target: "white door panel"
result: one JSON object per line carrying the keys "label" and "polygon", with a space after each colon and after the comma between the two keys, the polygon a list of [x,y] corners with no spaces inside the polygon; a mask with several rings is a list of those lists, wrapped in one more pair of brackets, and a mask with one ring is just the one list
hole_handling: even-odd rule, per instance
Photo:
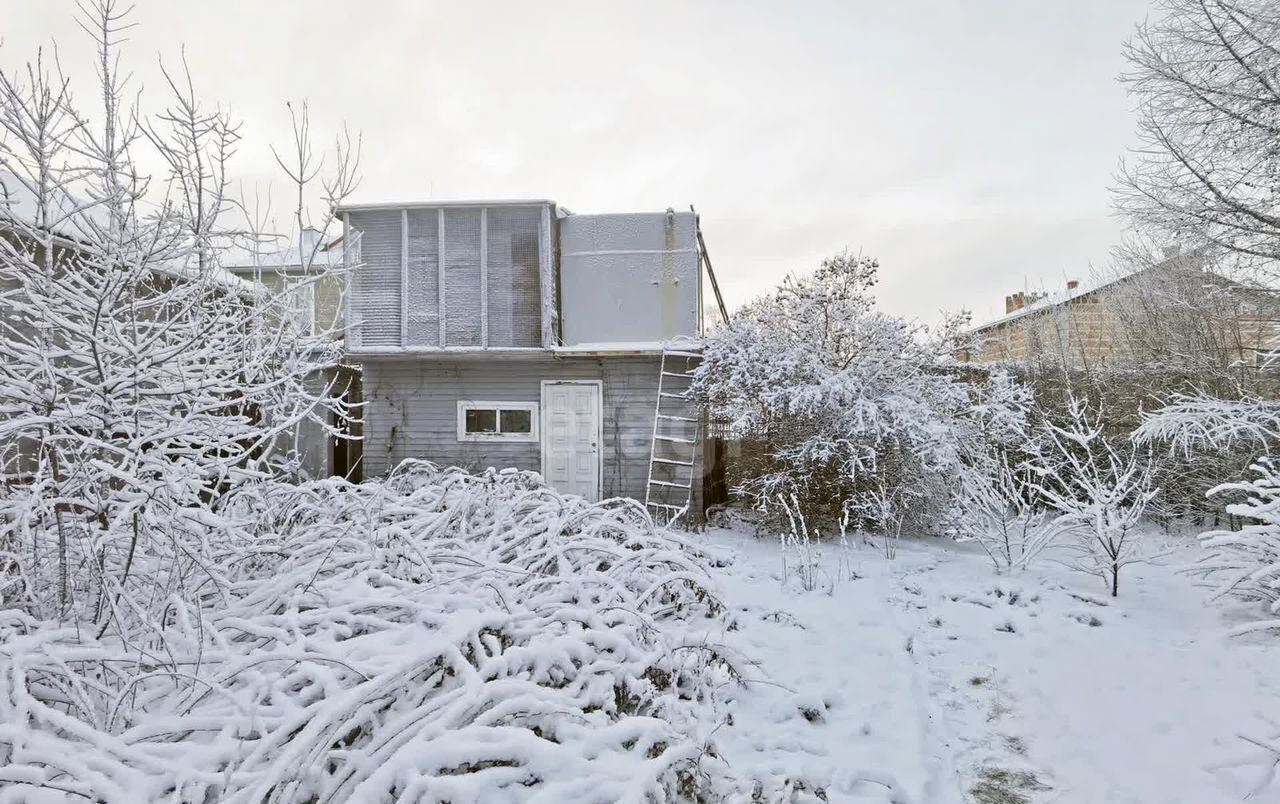
{"label": "white door panel", "polygon": [[567,382],[544,381],[542,385],[542,473],[549,485],[563,493],[579,495],[593,501],[600,498],[602,410],[602,384],[597,381]]}

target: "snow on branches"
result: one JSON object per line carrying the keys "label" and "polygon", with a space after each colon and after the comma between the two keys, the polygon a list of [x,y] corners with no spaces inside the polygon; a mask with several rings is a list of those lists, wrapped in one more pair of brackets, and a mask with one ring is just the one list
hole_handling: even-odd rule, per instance
{"label": "snow on branches", "polygon": [[1227,596],[1262,606],[1267,618],[1242,627],[1243,631],[1280,630],[1280,471],[1274,458],[1263,457],[1251,467],[1255,476],[1246,480],[1223,484],[1210,491],[1211,495],[1235,494],[1244,500],[1226,505],[1227,512],[1253,521],[1238,530],[1213,531],[1202,534],[1201,539],[1207,550],[1195,571],[1215,584],[1217,596]]}
{"label": "snow on branches", "polygon": [[1169,241],[1200,242],[1225,251],[1274,276],[1274,262],[1280,255],[1280,218],[1276,213],[1280,197],[1274,177],[1277,171],[1276,132],[1280,124],[1280,87],[1274,79],[1280,67],[1280,11],[1272,0],[1159,0],[1158,13],[1142,25],[1124,52],[1131,69],[1124,77],[1137,103],[1139,145],[1131,162],[1121,171],[1118,203],[1132,221]]}
{"label": "snow on branches", "polygon": [[1167,405],[1155,411],[1144,413],[1141,424],[1133,436],[1139,442],[1162,441],[1188,457],[1193,452],[1209,449],[1229,450],[1240,445],[1265,448],[1275,446],[1280,439],[1280,403],[1252,395],[1236,399],[1220,399],[1207,396],[1179,395],[1174,396]]}
{"label": "snow on branches", "polygon": [[219,517],[174,522],[210,544],[208,580],[196,594],[159,603],[154,612],[159,634],[146,641],[88,634],[7,610],[0,617],[0,787],[27,795],[58,790],[100,801],[326,802],[672,800],[678,795],[722,795],[730,781],[704,739],[715,723],[712,708],[719,690],[738,678],[735,664],[709,636],[725,624],[697,547],[679,536],[656,528],[638,504],[623,499],[594,504],[556,494],[528,473],[509,471],[479,475],[409,461],[382,483],[254,483],[229,497]]}
{"label": "snow on branches", "polygon": [[[1209,497],[1226,500],[1225,513],[1244,518],[1247,523],[1239,529],[1208,531],[1199,537],[1206,551],[1195,572],[1214,585],[1218,597],[1230,597],[1262,605],[1267,617],[1241,630],[1268,630],[1280,628],[1280,505],[1280,480],[1274,456],[1263,455],[1251,464],[1251,478],[1221,483],[1209,491]],[[1199,460],[1204,453],[1245,449],[1271,452],[1280,445],[1280,404],[1251,395],[1238,400],[1223,400],[1206,397],[1179,397],[1164,408],[1146,416],[1134,439],[1143,442],[1165,442],[1173,452]]]}
{"label": "snow on branches", "polygon": [[1119,444],[1103,433],[1100,413],[1091,413],[1083,402],[1072,400],[1069,405],[1069,420],[1063,426],[1047,422],[1045,430],[1048,442],[1044,460],[1033,463],[1037,478],[1033,486],[1047,503],[1059,512],[1058,522],[1076,537],[1071,546],[1076,554],[1076,568],[1099,577],[1108,585],[1112,596],[1118,596],[1121,571],[1127,565],[1149,560],[1150,556],[1141,537],[1140,525],[1146,506],[1159,491],[1152,484],[1150,464],[1128,440]]}
{"label": "snow on branches", "polygon": [[938,522],[953,499],[954,481],[985,435],[1004,431],[1025,415],[1025,393],[1007,375],[985,387],[984,372],[959,367],[952,358],[963,319],[951,320],[935,331],[876,310],[872,295],[878,264],[872,259],[843,254],[826,260],[811,274],[787,277],[773,293],[754,300],[735,315],[731,327],[718,330],[706,344],[695,388],[743,443],[739,490],[764,506],[780,499],[798,499],[808,521],[831,532],[851,515],[863,525],[897,531],[907,518],[914,527]]}
{"label": "snow on branches", "polygon": [[[100,635],[110,629],[133,640],[141,630],[163,629],[162,600],[194,598],[221,583],[210,557],[219,545],[181,540],[184,535],[217,536],[184,523],[217,521],[217,501],[242,483],[276,476],[289,469],[285,446],[304,421],[328,431],[348,410],[326,385],[324,372],[338,360],[338,346],[330,332],[305,332],[290,313],[290,299],[228,273],[218,265],[227,251],[257,237],[234,220],[240,204],[228,195],[230,158],[240,134],[224,113],[201,108],[186,80],[168,74],[172,105],[153,120],[122,104],[130,95],[117,58],[128,11],[112,0],[86,0],[80,20],[103,66],[95,94],[105,105],[91,114],[73,104],[69,81],[38,62],[24,73],[0,73],[0,566],[6,567],[0,594],[36,618],[71,621]],[[326,205],[351,188],[353,161],[339,153],[335,175],[324,180]],[[166,165],[167,174],[149,179],[140,168],[150,158]],[[149,574],[138,571],[145,557],[152,560]],[[311,192],[304,183],[296,187],[300,199]]]}

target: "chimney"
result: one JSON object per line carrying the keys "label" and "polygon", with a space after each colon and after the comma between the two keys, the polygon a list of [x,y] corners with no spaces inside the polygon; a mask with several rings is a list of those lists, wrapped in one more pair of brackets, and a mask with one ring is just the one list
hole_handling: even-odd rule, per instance
{"label": "chimney", "polygon": [[309,259],[319,243],[322,236],[322,232],[316,228],[310,227],[306,227],[301,230],[300,247],[300,252],[303,259]]}
{"label": "chimney", "polygon": [[1018,292],[1011,295],[1006,296],[1005,300],[1006,314],[1012,313],[1023,308],[1025,304],[1025,296],[1023,292]]}
{"label": "chimney", "polygon": [[1067,291],[1075,291],[1079,285],[1079,281],[1073,279],[1067,281],[1066,286]]}

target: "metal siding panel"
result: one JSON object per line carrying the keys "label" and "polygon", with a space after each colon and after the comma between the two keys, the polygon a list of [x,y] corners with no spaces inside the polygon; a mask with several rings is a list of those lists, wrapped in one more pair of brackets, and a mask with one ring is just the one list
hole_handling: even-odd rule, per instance
{"label": "metal siding panel", "polygon": [[694,215],[685,212],[672,214],[574,215],[560,220],[561,337],[566,345],[602,342],[653,342],[698,334],[698,296],[699,266]]}
{"label": "metal siding panel", "polygon": [[537,347],[541,345],[541,308],[539,238],[540,209],[533,207],[523,208],[493,208],[488,210],[486,240],[488,299],[487,311],[488,345],[495,347]]}
{"label": "metal siding panel", "polygon": [[415,209],[407,212],[408,274],[406,289],[408,297],[408,346],[439,346],[439,316],[438,267],[439,253],[437,212],[433,210]]}
{"label": "metal siding panel", "polygon": [[353,273],[351,292],[352,325],[358,328],[357,343],[360,348],[397,347],[401,345],[402,268],[401,259],[401,213],[397,210],[350,213],[350,227],[359,233],[359,258],[361,263]]}
{"label": "metal siding panel", "polygon": [[444,210],[444,226],[446,347],[481,347],[480,306],[480,209],[451,209]]}

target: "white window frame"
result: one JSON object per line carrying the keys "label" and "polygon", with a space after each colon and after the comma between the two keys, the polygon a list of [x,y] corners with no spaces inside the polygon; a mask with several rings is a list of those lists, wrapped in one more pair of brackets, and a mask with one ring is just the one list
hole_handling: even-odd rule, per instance
{"label": "white window frame", "polygon": [[[539,414],[539,403],[534,402],[487,401],[461,400],[457,402],[457,440],[461,442],[539,442],[540,421]],[[496,412],[497,426],[501,428],[501,412],[513,410],[527,411],[530,415],[530,433],[466,433],[466,413],[471,410],[492,410]]]}

